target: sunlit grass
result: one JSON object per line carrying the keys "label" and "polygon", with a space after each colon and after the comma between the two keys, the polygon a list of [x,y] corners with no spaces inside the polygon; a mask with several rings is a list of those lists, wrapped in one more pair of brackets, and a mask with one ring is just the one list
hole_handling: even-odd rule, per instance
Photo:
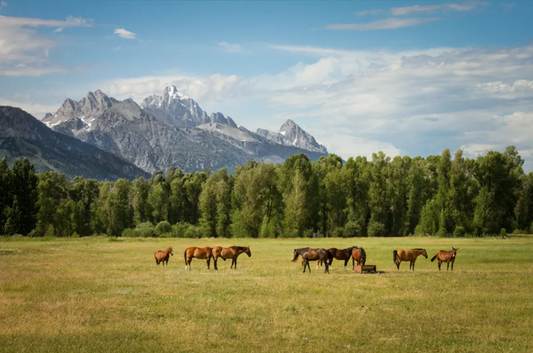
{"label": "sunlit grass", "polygon": [[[533,238],[492,239],[409,238],[252,240],[119,239],[112,241],[106,238],[34,240],[0,240],[0,352],[196,352],[214,351],[293,352],[304,351],[426,352],[528,352],[533,351]],[[312,274],[303,274],[301,264],[291,261],[294,247],[347,247],[352,245],[363,246],[368,254],[367,264],[376,264],[379,274],[356,274],[344,270],[341,262],[335,260],[330,276],[312,266]],[[240,255],[237,270],[229,270],[231,261],[218,260],[219,271],[206,270],[205,260],[193,260],[191,272],[184,269],[183,250],[189,246],[230,245],[250,245],[252,256]],[[409,263],[402,263],[399,273],[392,262],[392,250],[426,247],[429,259],[419,257],[414,274],[408,271]],[[453,272],[438,272],[437,263],[429,260],[439,250],[449,250],[452,246],[459,248]],[[173,245],[174,251],[168,267],[156,266],[153,252]]]}

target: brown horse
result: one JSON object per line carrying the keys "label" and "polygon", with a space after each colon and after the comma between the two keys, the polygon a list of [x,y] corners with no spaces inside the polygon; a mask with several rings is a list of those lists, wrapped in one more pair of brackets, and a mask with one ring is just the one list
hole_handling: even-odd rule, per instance
{"label": "brown horse", "polygon": [[[333,258],[337,259],[338,260],[344,260],[345,264],[344,265],[345,270],[347,268],[347,264],[350,259],[352,256],[352,252],[355,247],[356,246],[352,246],[352,247],[344,249],[331,248],[326,250],[332,255],[332,257],[329,261],[329,265],[330,269],[333,269],[332,264]],[[322,265],[322,261],[318,260],[320,261],[317,261],[317,269],[320,264],[320,268]]]}
{"label": "brown horse", "polygon": [[414,270],[415,263],[418,256],[422,255],[426,258],[428,258],[427,253],[425,249],[417,248],[418,249],[406,250],[394,250],[393,253],[393,260],[395,263],[399,271],[400,265],[401,261],[410,261],[410,269]]}
{"label": "brown horse", "polygon": [[456,253],[458,249],[459,248],[453,248],[452,246],[452,251],[446,251],[442,250],[437,253],[431,260],[432,263],[436,258],[438,261],[438,265],[439,271],[441,270],[441,266],[442,262],[447,262],[447,270],[449,270],[449,266],[451,261],[451,270],[453,271],[454,262],[456,257]]}
{"label": "brown horse", "polygon": [[170,247],[165,250],[158,250],[154,253],[155,259],[157,265],[162,262],[164,267],[166,261],[167,267],[168,265],[169,255],[173,256],[173,251],[172,247]]}
{"label": "brown horse", "polygon": [[320,249],[304,248],[294,249],[294,255],[293,262],[297,260],[301,255],[305,262],[304,267],[304,274],[306,267],[309,268],[309,273],[311,272],[310,268],[309,261],[313,261],[320,260],[325,264],[325,273],[329,273],[329,260],[332,260],[333,255],[325,249],[321,248]]}
{"label": "brown horse", "polygon": [[227,259],[232,259],[232,263],[230,269],[234,266],[237,267],[237,259],[240,254],[245,253],[251,258],[251,252],[249,247],[236,246],[232,246],[228,248],[224,248],[217,246],[212,249],[215,270],[218,270],[217,265],[217,261],[220,256],[224,261]]}
{"label": "brown horse", "polygon": [[208,247],[202,248],[194,247],[190,247],[185,250],[184,255],[185,263],[186,267],[185,268],[190,270],[191,269],[191,265],[190,265],[193,258],[202,259],[206,259],[207,263],[207,268],[208,270],[210,266],[210,262],[212,255],[212,248]]}
{"label": "brown horse", "polygon": [[366,254],[365,250],[361,247],[361,248],[354,246],[352,252],[352,261],[353,269],[355,269],[355,262],[359,263],[357,264],[363,266],[364,266],[366,262]]}

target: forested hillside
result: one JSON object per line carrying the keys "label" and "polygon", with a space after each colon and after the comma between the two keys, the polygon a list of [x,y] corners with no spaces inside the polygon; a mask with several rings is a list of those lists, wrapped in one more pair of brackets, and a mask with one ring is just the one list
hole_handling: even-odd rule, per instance
{"label": "forested hillside", "polygon": [[237,168],[233,176],[225,170],[184,173],[176,168],[154,173],[149,179],[139,178],[131,182],[125,179],[104,182],[78,177],[71,181],[56,171],[36,175],[33,167],[27,160],[15,162],[11,170],[5,160],[0,161],[0,233],[36,236],[61,236],[103,234],[114,236],[213,237],[309,237],[313,236],[338,237],[430,235],[479,235],[518,231],[533,232],[533,173],[525,174],[522,169],[523,161],[514,147],[510,146],[504,152],[492,151],[475,159],[464,158],[461,149],[452,157],[448,148],[439,156],[389,158],[381,152],[373,155],[372,160],[363,157],[351,158],[344,162],[333,154],[312,163],[304,154],[289,156],[283,165],[249,162]]}

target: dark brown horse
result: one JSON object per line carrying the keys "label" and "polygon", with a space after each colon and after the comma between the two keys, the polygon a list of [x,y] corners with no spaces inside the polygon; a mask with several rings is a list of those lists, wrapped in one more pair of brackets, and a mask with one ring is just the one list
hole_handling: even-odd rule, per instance
{"label": "dark brown horse", "polygon": [[157,265],[162,262],[164,267],[166,261],[167,267],[168,265],[169,255],[172,255],[173,257],[173,251],[172,247],[170,247],[165,250],[158,250],[154,253],[155,259]]}
{"label": "dark brown horse", "polygon": [[219,246],[212,248],[215,270],[218,270],[217,265],[217,261],[220,256],[224,261],[227,259],[232,259],[232,263],[230,269],[234,266],[237,267],[237,259],[240,254],[245,253],[251,258],[251,252],[249,247],[236,246],[232,246],[227,248],[223,248]]}
{"label": "dark brown horse", "polygon": [[309,268],[309,273],[311,272],[309,262],[310,261],[322,260],[325,265],[325,273],[329,273],[329,260],[332,260],[333,257],[332,254],[325,249],[321,248],[320,249],[304,248],[294,249],[294,255],[293,262],[297,260],[301,255],[305,262],[304,267],[304,274],[306,267]]}
{"label": "dark brown horse", "polygon": [[[330,269],[333,269],[332,264],[333,258],[337,259],[338,260],[344,260],[344,266],[345,270],[347,268],[347,264],[350,259],[352,256],[352,252],[355,247],[356,246],[352,246],[352,247],[344,249],[330,248],[326,250],[332,255],[332,257],[329,261],[329,265]],[[320,264],[320,268],[322,265],[322,261],[318,260],[320,261],[317,261],[317,269]]]}
{"label": "dark brown horse", "polygon": [[366,262],[366,254],[365,250],[361,247],[361,248],[354,246],[352,252],[352,261],[353,269],[355,269],[355,262],[359,263],[357,264],[359,265],[364,266]]}
{"label": "dark brown horse", "polygon": [[418,256],[422,255],[426,258],[428,258],[427,253],[425,249],[417,248],[418,249],[406,250],[394,250],[393,253],[393,260],[395,263],[399,271],[400,265],[401,261],[409,261],[410,263],[410,269],[414,270],[415,263]]}
{"label": "dark brown horse", "polygon": [[207,268],[208,270],[210,266],[210,262],[212,255],[212,248],[208,247],[202,248],[194,247],[190,247],[185,250],[184,255],[185,263],[186,267],[185,268],[190,270],[191,269],[191,265],[190,265],[193,258],[202,259],[206,259],[207,263]]}
{"label": "dark brown horse", "polygon": [[456,257],[456,253],[458,249],[459,248],[453,248],[452,246],[452,251],[446,251],[442,250],[437,253],[431,260],[432,263],[436,258],[438,261],[438,265],[439,271],[441,270],[441,266],[442,262],[447,262],[447,270],[449,270],[449,266],[451,261],[451,270],[453,271],[454,262]]}

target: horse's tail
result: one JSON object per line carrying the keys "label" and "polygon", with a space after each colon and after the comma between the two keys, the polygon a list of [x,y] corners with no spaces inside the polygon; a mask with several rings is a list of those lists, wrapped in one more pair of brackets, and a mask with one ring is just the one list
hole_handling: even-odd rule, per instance
{"label": "horse's tail", "polygon": [[437,258],[437,254],[431,259],[431,263],[432,262]]}
{"label": "horse's tail", "polygon": [[187,255],[187,250],[185,250],[184,253],[184,258],[185,264],[187,267],[187,257],[186,253]]}
{"label": "horse's tail", "polygon": [[397,252],[395,249],[393,252],[393,262],[396,263],[397,257]]}

